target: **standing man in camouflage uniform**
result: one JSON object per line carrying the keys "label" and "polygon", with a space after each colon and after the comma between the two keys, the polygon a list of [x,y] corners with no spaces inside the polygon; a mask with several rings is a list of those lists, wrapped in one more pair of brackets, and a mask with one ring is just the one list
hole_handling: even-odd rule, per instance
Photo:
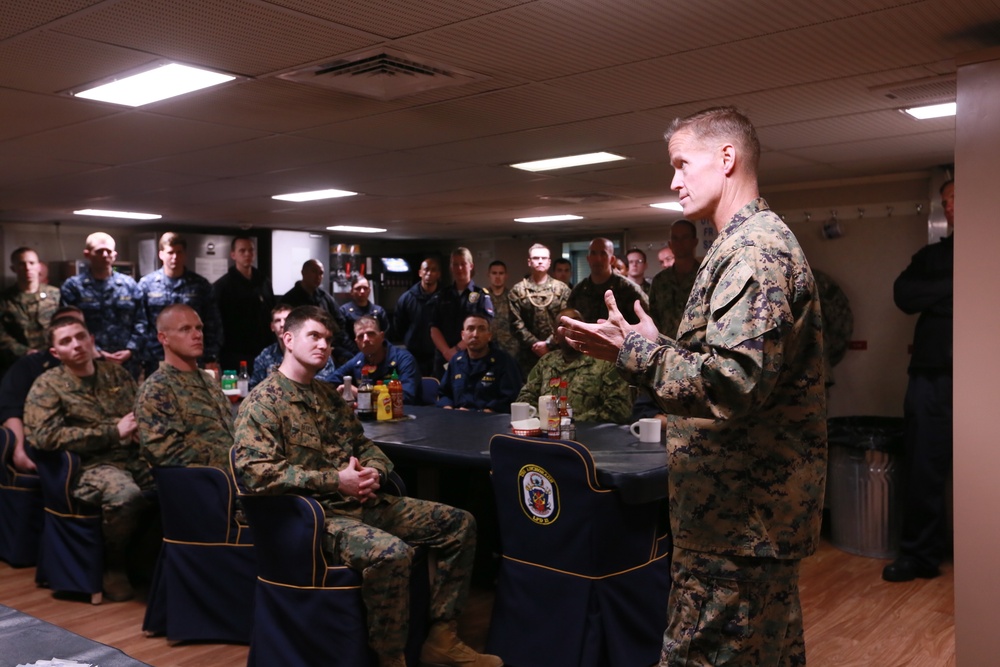
{"label": "standing man in camouflage uniform", "polygon": [[[567,382],[568,400],[576,420],[623,424],[629,422],[633,402],[629,385],[619,374],[613,363],[587,356],[572,348],[558,330],[552,335],[557,346],[553,352],[542,357],[530,373],[516,400],[536,404],[540,396],[550,394],[550,381],[557,378]],[[579,311],[566,308],[557,315],[580,319]]]}
{"label": "standing man in camouflage uniform", "polygon": [[367,610],[369,641],[382,667],[405,667],[404,649],[408,632],[409,584],[414,546],[425,546],[436,563],[432,580],[430,610],[432,626],[419,658],[425,663],[473,667],[497,667],[503,664],[497,657],[477,654],[455,635],[456,619],[468,592],[475,547],[475,521],[469,513],[430,501],[388,495],[379,491],[393,465],[364,433],[362,425],[331,384],[314,381],[314,374],[328,362],[332,344],[331,317],[316,307],[299,307],[287,316],[282,338],[287,351],[281,366],[252,392],[240,410],[236,424],[235,470],[250,494],[306,494],[319,500],[326,514],[325,550],[337,561],[362,573],[362,596]]}
{"label": "standing man in camouflage uniform", "polygon": [[709,109],[673,122],[666,135],[675,175],[672,184],[688,217],[711,220],[719,233],[700,268],[676,339],[658,333],[652,319],[643,313],[639,326],[627,324],[609,294],[610,320],[597,326],[563,318],[565,333],[574,347],[590,355],[614,361],[625,377],[649,389],[670,419],[667,432],[670,519],[674,543],[669,614],[660,665],[664,667],[716,664],[767,666],[806,665],[806,656],[798,584],[800,560],[814,552],[819,539],[827,453],[821,310],[816,285],[803,252],[790,230],[759,196],[756,177],[760,143],[748,119],[731,107]]}
{"label": "standing man in camouflage uniform", "polygon": [[551,261],[549,248],[541,244],[534,244],[529,248],[528,261],[530,275],[517,283],[510,291],[509,299],[511,314],[511,327],[520,342],[518,359],[523,372],[529,373],[539,359],[556,348],[554,333],[558,323],[558,313],[565,308],[571,289],[563,282],[549,276],[547,272]]}
{"label": "standing man in camouflage uniform", "polygon": [[174,303],[184,303],[196,310],[204,323],[205,349],[202,361],[207,364],[215,364],[219,356],[223,334],[220,314],[212,293],[212,287],[208,280],[195,272],[187,270],[185,266],[187,243],[183,237],[173,232],[167,232],[159,239],[159,258],[163,264],[161,268],[141,278],[138,284],[140,295],[140,305],[136,321],[136,333],[143,346],[143,368],[147,376],[154,372],[163,358],[163,351],[155,329],[156,318],[165,307]]}
{"label": "standing man in camouflage uniform", "polygon": [[220,354],[220,363],[223,370],[237,370],[241,361],[251,364],[255,358],[271,341],[269,329],[270,311],[274,304],[274,296],[270,281],[260,270],[253,266],[255,255],[254,239],[246,235],[239,235],[232,239],[230,257],[235,264],[213,284],[213,297],[219,309],[223,330],[223,342]]}
{"label": "standing man in camouflage uniform", "polygon": [[491,319],[495,316],[494,306],[488,291],[476,285],[473,280],[474,266],[471,250],[460,246],[451,252],[450,267],[453,284],[439,291],[429,302],[431,329],[431,338],[437,351],[435,358],[435,376],[441,378],[446,363],[459,351],[466,349],[462,338],[462,328],[466,315],[480,313]]}
{"label": "standing man in camouflage uniform", "polygon": [[135,334],[135,323],[140,294],[136,281],[128,275],[114,271],[113,264],[117,257],[115,240],[106,232],[94,232],[87,237],[83,254],[90,264],[78,274],[70,277],[61,286],[61,303],[78,307],[84,313],[88,329],[93,333],[99,353],[104,359],[122,364],[136,377],[139,368],[137,356],[139,341]]}
{"label": "standing man in camouflage uniform", "polygon": [[671,227],[670,248],[673,254],[673,264],[661,271],[654,277],[650,291],[650,314],[656,324],[659,331],[671,337],[675,336],[680,323],[700,265],[700,260],[694,256],[698,240],[696,229],[693,223],[685,219],[679,219]]}
{"label": "standing man in camouflage uniform", "polygon": [[178,466],[201,465],[229,469],[229,454],[234,435],[231,403],[222,391],[218,380],[196,366],[204,351],[203,325],[196,311],[185,304],[173,304],[163,309],[157,318],[158,338],[163,347],[165,359],[156,370],[141,386],[134,406],[141,454],[151,466]]}
{"label": "standing man in camouflage uniform", "polygon": [[75,499],[101,508],[105,558],[104,593],[110,601],[125,601],[134,596],[126,574],[127,548],[149,503],[143,498],[142,490],[152,488],[152,478],[145,463],[140,459],[135,439],[137,426],[132,410],[135,398],[135,384],[130,374],[119,365],[97,359],[92,336],[76,317],[60,317],[50,324],[51,351],[63,364],[46,372],[34,382],[27,399],[24,416],[27,441],[41,450],[68,450],[80,455],[82,469],[69,491]]}
{"label": "standing man in camouflage uniform", "polygon": [[60,302],[59,288],[43,283],[40,278],[41,264],[35,250],[27,247],[20,247],[11,252],[11,269],[16,276],[16,283],[0,295],[0,377],[16,359],[33,352],[45,349],[47,345],[45,330]]}
{"label": "standing man in camouflage uniform", "polygon": [[620,306],[622,312],[630,323],[634,324],[638,322],[632,306],[636,301],[640,302],[644,310],[648,310],[648,297],[639,286],[620,274],[614,273],[612,269],[615,260],[613,243],[607,238],[596,238],[589,245],[587,259],[591,272],[590,276],[582,280],[573,288],[566,305],[579,311],[587,322],[594,322],[608,317],[608,309],[604,297],[606,291],[611,290]]}
{"label": "standing man in camouflage uniform", "polygon": [[488,289],[494,309],[494,316],[491,322],[491,329],[494,341],[500,348],[517,360],[519,352],[519,344],[512,331],[511,313],[509,298],[509,293],[506,288],[507,270],[506,264],[500,260],[494,260],[488,267],[490,285]]}
{"label": "standing man in camouflage uniform", "polygon": [[393,331],[395,337],[400,337],[404,346],[414,357],[418,365],[421,376],[434,376],[434,358],[436,350],[430,336],[430,326],[428,302],[437,293],[441,276],[440,262],[435,258],[428,257],[421,263],[418,273],[420,280],[399,297],[394,315]]}

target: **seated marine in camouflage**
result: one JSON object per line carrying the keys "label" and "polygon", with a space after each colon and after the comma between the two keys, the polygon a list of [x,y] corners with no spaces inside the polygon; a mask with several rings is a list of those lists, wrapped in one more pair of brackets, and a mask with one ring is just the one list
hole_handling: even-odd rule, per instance
{"label": "seated marine in camouflage", "polygon": [[64,450],[78,453],[83,471],[71,483],[70,493],[76,500],[101,507],[105,562],[103,585],[105,597],[112,601],[125,601],[134,596],[126,574],[127,548],[139,527],[142,514],[149,504],[141,492],[153,487],[148,467],[140,458],[136,441],[136,420],[132,411],[135,397],[135,384],[129,372],[117,364],[97,358],[93,337],[77,317],[59,317],[49,327],[51,351],[63,364],[40,375],[27,396],[24,415],[27,442],[42,450]]}
{"label": "seated marine in camouflage", "polygon": [[215,377],[198,368],[196,360],[204,354],[204,333],[201,318],[192,307],[182,304],[173,304],[163,309],[156,318],[157,337],[163,347],[165,360],[160,362],[159,367],[141,386],[135,404],[135,410],[141,454],[152,466],[174,466],[205,465],[228,469],[229,451],[233,443],[232,407]]}
{"label": "seated marine in camouflage", "polygon": [[[574,419],[581,421],[624,423],[630,421],[633,399],[628,383],[623,379],[611,363],[584,355],[571,347],[557,329],[552,335],[556,350],[542,357],[531,371],[525,384],[517,397],[517,401],[536,404],[540,396],[557,392],[550,391],[550,381],[554,378],[559,378],[568,382],[568,401],[574,412]],[[580,319],[580,313],[571,307],[559,311],[556,321],[563,316]]]}
{"label": "seated marine in camouflage", "polygon": [[441,666],[500,667],[503,663],[498,657],[479,654],[459,640],[455,632],[457,618],[468,592],[475,549],[475,520],[468,512],[430,501],[390,495],[380,490],[393,464],[365,434],[360,421],[330,383],[315,381],[315,373],[325,366],[332,349],[334,324],[330,316],[318,307],[304,306],[294,309],[286,319],[282,339],[287,350],[280,367],[250,393],[236,419],[235,470],[250,494],[304,494],[315,498],[324,507],[325,519],[324,549],[335,560],[362,572],[361,596],[367,610],[368,639],[381,667],[404,667],[409,614],[409,583],[414,546],[426,547],[435,565],[431,579],[429,611],[431,626],[420,655],[421,663]]}

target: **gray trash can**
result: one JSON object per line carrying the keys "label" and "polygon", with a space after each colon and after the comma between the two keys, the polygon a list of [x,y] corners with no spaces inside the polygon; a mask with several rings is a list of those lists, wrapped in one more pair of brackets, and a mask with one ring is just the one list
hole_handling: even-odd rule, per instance
{"label": "gray trash can", "polygon": [[831,526],[831,540],[834,546],[850,553],[873,558],[894,558],[898,552],[901,523],[901,471],[903,447],[903,418],[857,416],[828,419],[829,462],[828,469],[828,491]]}

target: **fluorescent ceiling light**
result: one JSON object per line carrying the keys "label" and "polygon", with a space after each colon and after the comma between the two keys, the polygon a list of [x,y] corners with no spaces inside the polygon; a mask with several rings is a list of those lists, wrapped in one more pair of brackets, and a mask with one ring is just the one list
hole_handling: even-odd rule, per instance
{"label": "fluorescent ceiling light", "polygon": [[678,202],[663,202],[659,203],[655,203],[648,206],[656,208],[674,211],[683,212],[683,206]]}
{"label": "fluorescent ceiling light", "polygon": [[325,228],[329,231],[351,232],[360,233],[383,233],[387,231],[387,229],[370,227],[345,225],[337,225]]}
{"label": "fluorescent ceiling light", "polygon": [[277,195],[272,196],[273,199],[296,202],[301,202],[343,197],[358,195],[356,192],[334,189],[325,189],[321,190]]}
{"label": "fluorescent ceiling light", "polygon": [[584,219],[582,216],[566,214],[564,215],[556,215],[532,217],[517,218],[513,219],[517,222],[530,223],[538,223],[564,221]]}
{"label": "fluorescent ceiling light", "polygon": [[950,102],[949,103],[937,104],[925,106],[908,108],[902,109],[903,112],[921,120],[951,116],[957,115],[957,102]]}
{"label": "fluorescent ceiling light", "polygon": [[172,63],[72,94],[76,97],[135,107],[173,97],[230,81],[237,77],[178,64]]}
{"label": "fluorescent ceiling light", "polygon": [[129,219],[144,220],[153,220],[163,218],[158,214],[134,212],[91,209],[74,210],[73,214],[80,215]]}
{"label": "fluorescent ceiling light", "polygon": [[550,170],[601,163],[627,159],[622,156],[605,152],[592,153],[513,164],[509,165],[515,168],[533,172]]}

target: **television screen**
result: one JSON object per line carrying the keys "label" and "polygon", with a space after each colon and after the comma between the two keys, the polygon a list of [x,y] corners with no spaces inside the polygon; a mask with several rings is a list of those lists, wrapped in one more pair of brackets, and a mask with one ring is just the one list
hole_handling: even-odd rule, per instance
{"label": "television screen", "polygon": [[382,258],[383,266],[386,272],[393,273],[404,273],[409,272],[409,266],[407,261],[402,258]]}

